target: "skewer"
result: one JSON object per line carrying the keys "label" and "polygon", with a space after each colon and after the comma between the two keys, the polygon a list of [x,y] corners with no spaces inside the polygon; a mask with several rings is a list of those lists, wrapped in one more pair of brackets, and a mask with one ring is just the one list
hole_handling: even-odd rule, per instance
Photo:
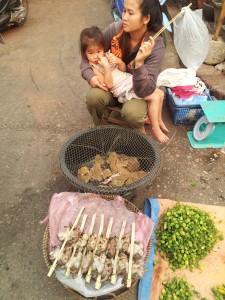
{"label": "skewer", "polygon": [[[65,277],[69,277],[70,273],[71,264],[73,256],[74,256],[77,249],[77,241],[75,245],[74,245],[72,254],[68,263],[68,265],[67,270],[65,275],[67,276]],[[81,224],[79,237],[80,237],[83,231],[87,218],[87,214],[84,214],[83,217],[82,224]]]}
{"label": "skewer", "polygon": [[68,240],[74,228],[75,228],[79,221],[81,215],[85,207],[84,205],[80,210],[77,216],[77,218],[76,218],[72,227],[68,233],[68,234],[63,243],[61,247],[57,257],[55,259],[47,275],[49,277],[51,276],[55,269],[58,261],[61,255]]}
{"label": "skewer", "polygon": [[132,230],[131,239],[130,250],[129,263],[128,268],[128,272],[127,287],[129,288],[131,286],[132,278],[132,271],[133,255],[134,249],[135,233],[135,223],[136,222],[132,223]]}
{"label": "skewer", "polygon": [[117,269],[117,263],[119,252],[120,244],[122,237],[123,237],[126,224],[126,220],[124,220],[122,224],[121,230],[117,244],[117,247],[115,257],[113,268],[113,273],[111,277],[111,283],[114,284],[116,283],[117,277],[116,273]]}
{"label": "skewer", "polygon": [[[90,236],[92,234],[96,218],[96,212],[92,217],[91,224],[88,234]],[[83,252],[82,260],[81,261],[81,265],[78,272],[77,277],[81,277],[82,275],[82,261],[84,258],[86,254],[87,248],[87,246],[86,246]],[[75,278],[76,280],[76,277]]]}
{"label": "skewer", "polygon": [[[111,217],[109,222],[106,234],[107,243],[108,243],[108,239],[109,239],[111,233],[113,222],[114,221],[113,217]],[[101,287],[101,274],[98,274],[95,286],[96,289],[100,289]]]}
{"label": "skewer", "polygon": [[[102,233],[104,224],[104,214],[101,214],[101,221],[99,230],[96,243],[95,248],[93,252],[93,260],[95,255],[95,254],[97,250],[99,239]],[[90,282],[91,278],[92,267],[92,263],[89,267],[88,272],[85,278],[87,282]]]}
{"label": "skewer", "polygon": [[184,13],[185,13],[185,10],[186,8],[191,6],[193,4],[191,3],[187,6],[182,8],[180,12],[174,17],[164,26],[153,36],[153,39],[156,39],[169,25],[175,21],[178,17]]}

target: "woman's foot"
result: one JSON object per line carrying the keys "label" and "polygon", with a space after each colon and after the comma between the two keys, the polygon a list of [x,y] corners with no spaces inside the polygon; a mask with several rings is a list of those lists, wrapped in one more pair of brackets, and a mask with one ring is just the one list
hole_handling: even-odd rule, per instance
{"label": "woman's foot", "polygon": [[161,130],[160,128],[155,128],[153,129],[152,127],[152,131],[155,138],[161,143],[166,143],[169,139]]}
{"label": "woman's foot", "polygon": [[168,129],[162,120],[159,120],[159,126],[163,131],[168,132],[170,131]]}

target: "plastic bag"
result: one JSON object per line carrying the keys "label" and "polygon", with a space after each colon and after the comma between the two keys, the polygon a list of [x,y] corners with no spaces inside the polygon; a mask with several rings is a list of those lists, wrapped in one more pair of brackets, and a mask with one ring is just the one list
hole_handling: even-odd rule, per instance
{"label": "plastic bag", "polygon": [[205,24],[202,20],[198,13],[196,13],[186,6],[184,15],[181,17],[176,19],[174,23],[174,44],[178,54],[184,65],[188,68],[192,69],[196,71],[201,65],[204,61],[208,53],[209,47],[209,37],[208,30]]}
{"label": "plastic bag", "polygon": [[119,289],[123,286],[122,282],[122,278],[118,278],[116,284],[114,285],[109,282],[110,281],[103,282],[100,290],[96,290],[95,287],[95,282],[91,280],[91,282],[87,283],[84,278],[80,278],[78,277],[75,279],[71,277],[66,277],[65,275],[65,271],[59,269],[57,270],[56,271],[56,276],[59,281],[63,284],[78,292],[82,295],[87,298],[92,297],[96,297],[108,294],[113,292]]}

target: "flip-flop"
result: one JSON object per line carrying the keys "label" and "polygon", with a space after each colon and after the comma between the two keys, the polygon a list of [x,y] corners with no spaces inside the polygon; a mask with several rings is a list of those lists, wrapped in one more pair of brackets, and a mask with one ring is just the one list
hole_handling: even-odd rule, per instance
{"label": "flip-flop", "polygon": [[150,125],[151,123],[150,119],[149,118],[148,116],[147,119],[145,121],[145,125]]}

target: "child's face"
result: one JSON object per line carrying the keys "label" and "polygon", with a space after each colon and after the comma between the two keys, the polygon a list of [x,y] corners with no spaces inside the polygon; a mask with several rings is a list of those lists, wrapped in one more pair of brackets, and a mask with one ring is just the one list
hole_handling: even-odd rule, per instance
{"label": "child's face", "polygon": [[87,58],[90,63],[92,63],[97,64],[99,60],[99,57],[103,57],[104,55],[104,48],[102,46],[94,45],[89,45],[91,46],[87,46],[89,47],[87,48],[85,53]]}

